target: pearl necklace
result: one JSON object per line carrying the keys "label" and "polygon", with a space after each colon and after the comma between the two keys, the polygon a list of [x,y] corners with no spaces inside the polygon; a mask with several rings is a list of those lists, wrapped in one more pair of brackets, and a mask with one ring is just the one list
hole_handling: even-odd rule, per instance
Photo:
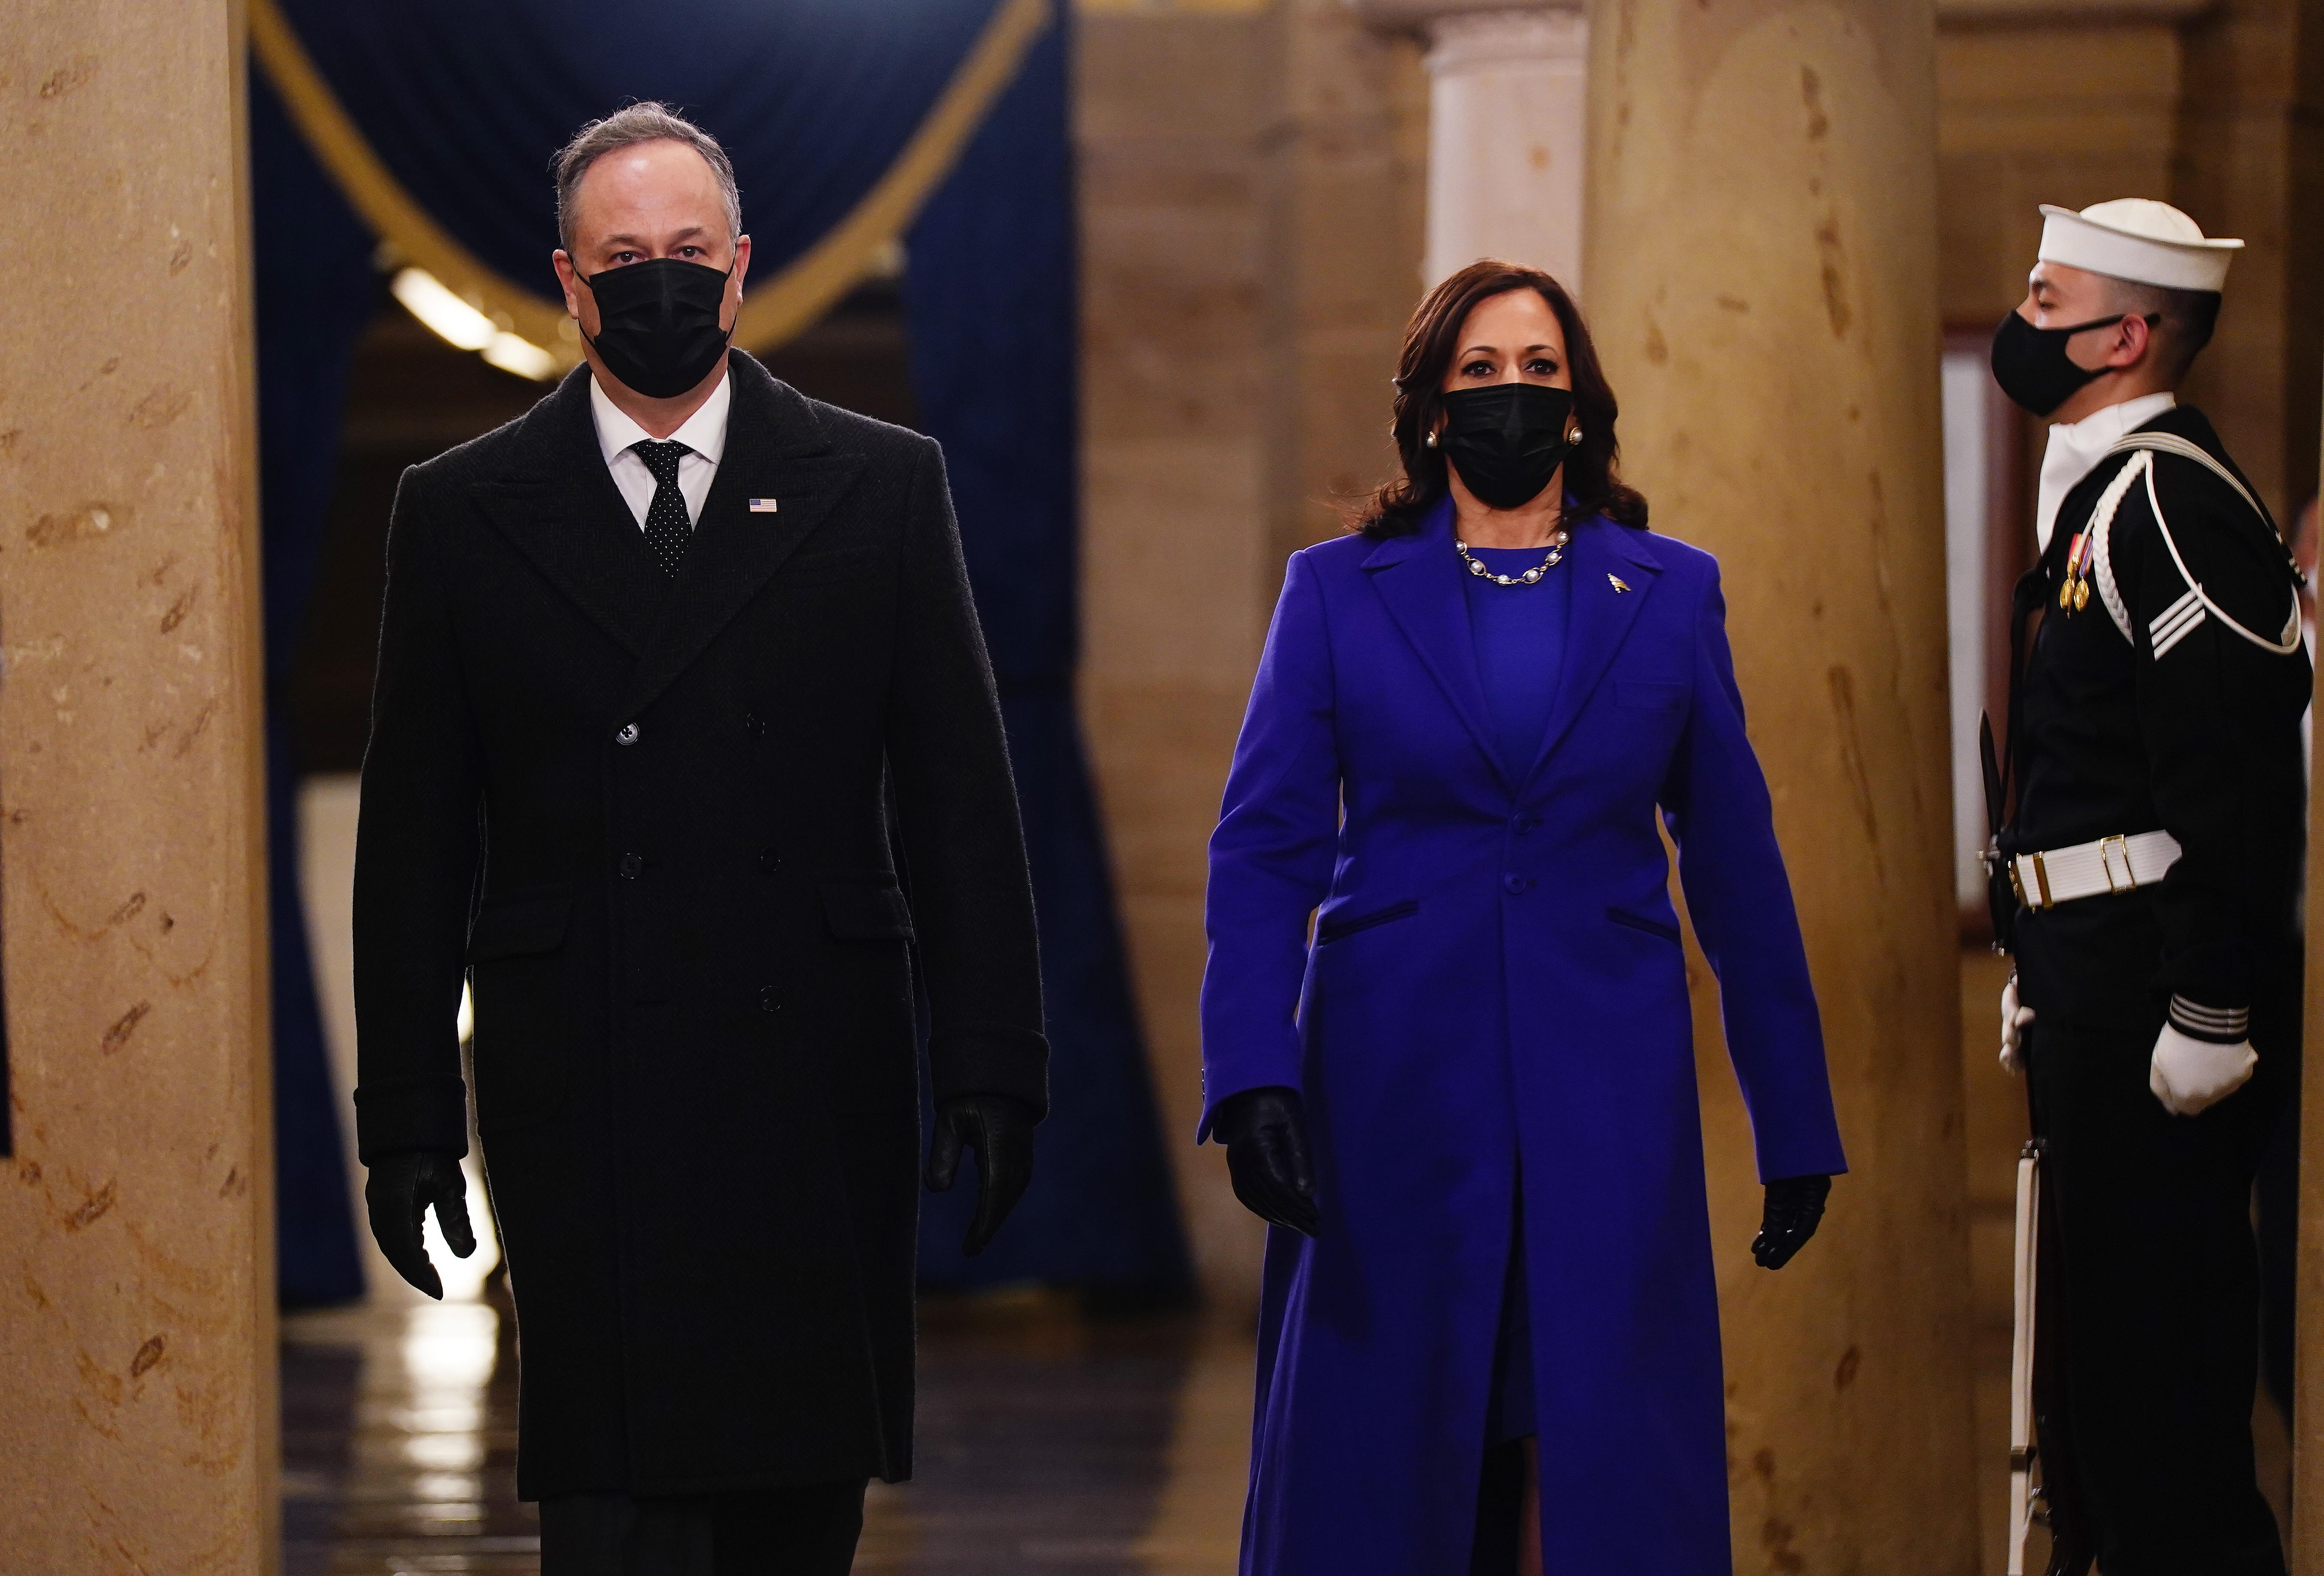
{"label": "pearl necklace", "polygon": [[1537,585],[1548,569],[1558,564],[1570,539],[1569,533],[1562,528],[1557,530],[1541,564],[1516,576],[1496,574],[1482,562],[1471,555],[1466,543],[1456,539],[1455,548],[1471,575],[1489,579],[1502,586]]}

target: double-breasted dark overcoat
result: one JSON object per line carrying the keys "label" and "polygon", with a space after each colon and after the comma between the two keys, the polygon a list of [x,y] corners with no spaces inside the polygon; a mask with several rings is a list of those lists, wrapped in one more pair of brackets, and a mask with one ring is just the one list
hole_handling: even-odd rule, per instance
{"label": "double-breasted dark overcoat", "polygon": [[679,576],[659,572],[598,450],[583,368],[521,419],[407,473],[394,504],[380,665],[363,787],[355,916],[361,1152],[465,1148],[466,1095],[455,1022],[464,974],[473,976],[475,1113],[518,1302],[521,1369],[520,1494],[708,1491],[909,1472],[918,1112],[914,966],[926,988],[935,1094],[997,1093],[1044,1107],[1046,1064],[1029,883],[994,688],[971,600],[938,448],[927,438],[807,400],[736,352],[728,439]]}

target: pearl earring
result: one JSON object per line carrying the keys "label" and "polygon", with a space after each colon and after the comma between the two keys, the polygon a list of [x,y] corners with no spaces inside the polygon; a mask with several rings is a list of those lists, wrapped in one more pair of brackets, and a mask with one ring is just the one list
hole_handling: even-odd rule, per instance
{"label": "pearl earring", "polygon": [[1567,441],[1570,446],[1579,446],[1583,438],[1583,432],[1578,426],[1570,432]]}
{"label": "pearl earring", "polygon": [[1435,431],[1432,430],[1425,435],[1424,439],[1425,447],[1434,450],[1438,446],[1438,438]]}

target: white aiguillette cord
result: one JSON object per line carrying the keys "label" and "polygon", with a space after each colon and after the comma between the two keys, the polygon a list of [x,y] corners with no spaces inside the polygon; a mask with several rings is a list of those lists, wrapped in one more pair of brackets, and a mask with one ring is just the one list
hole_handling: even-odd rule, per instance
{"label": "white aiguillette cord", "polygon": [[2188,568],[2177,547],[2155,491],[2152,455],[2160,452],[2195,461],[2226,481],[2259,517],[2272,537],[2277,536],[2269,514],[2237,476],[2197,444],[2169,433],[2132,433],[2110,446],[2107,455],[2134,453],[2135,458],[2111,481],[2094,512],[2091,527],[2093,567],[2097,572],[2103,603],[2126,640],[2132,638],[2128,618],[2115,583],[2108,552],[2111,524],[2123,497],[2142,472],[2152,512],[2166,548],[2195,601],[2227,627],[2249,642],[2275,655],[2289,655],[2302,645],[2298,595],[2294,592],[2283,638],[2269,640],[2248,630],[2209,597]]}

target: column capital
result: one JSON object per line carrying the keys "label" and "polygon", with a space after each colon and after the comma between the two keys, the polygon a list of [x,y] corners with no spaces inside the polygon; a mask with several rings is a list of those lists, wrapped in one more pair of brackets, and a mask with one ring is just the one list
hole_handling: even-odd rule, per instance
{"label": "column capital", "polygon": [[1345,0],[1351,9],[1370,26],[1384,32],[1417,33],[1433,44],[1441,45],[1452,32],[1480,31],[1480,23],[1501,36],[1528,32],[1527,23],[1557,23],[1568,25],[1583,18],[1586,0]]}

